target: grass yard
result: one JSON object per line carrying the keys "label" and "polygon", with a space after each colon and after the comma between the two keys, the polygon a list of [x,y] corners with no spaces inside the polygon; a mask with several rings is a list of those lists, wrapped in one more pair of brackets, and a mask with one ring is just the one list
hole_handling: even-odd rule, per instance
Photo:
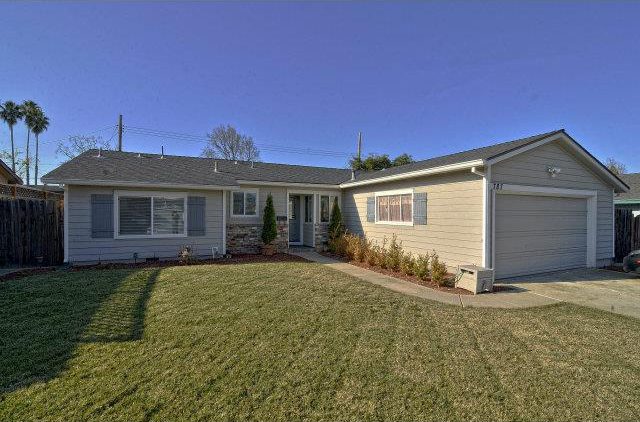
{"label": "grass yard", "polygon": [[524,310],[464,309],[407,297],[360,281],[313,263],[263,263],[220,266],[171,267],[158,269],[104,270],[53,273],[0,283],[0,420],[213,420],[266,419],[353,420],[640,420],[640,320],[567,304]]}

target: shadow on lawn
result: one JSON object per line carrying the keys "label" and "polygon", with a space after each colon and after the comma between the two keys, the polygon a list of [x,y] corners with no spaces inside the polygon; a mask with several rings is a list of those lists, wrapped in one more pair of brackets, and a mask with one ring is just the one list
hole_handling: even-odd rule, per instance
{"label": "shadow on lawn", "polygon": [[50,380],[63,372],[78,343],[124,341],[133,341],[142,339],[146,307],[161,269],[66,272],[8,282],[0,283],[0,394],[26,387],[32,383]]}

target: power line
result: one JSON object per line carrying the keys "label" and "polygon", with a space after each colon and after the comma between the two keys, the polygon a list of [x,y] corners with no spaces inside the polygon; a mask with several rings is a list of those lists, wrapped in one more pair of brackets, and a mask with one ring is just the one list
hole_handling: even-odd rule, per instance
{"label": "power line", "polygon": [[[209,139],[205,136],[185,133],[175,132],[132,126],[125,126],[125,131],[131,133],[146,136],[151,136],[180,141],[205,144],[209,143]],[[265,143],[257,142],[256,146],[265,151],[287,153],[327,156],[328,157],[350,157],[352,154],[340,151],[336,151],[321,149],[317,149],[298,147]]]}

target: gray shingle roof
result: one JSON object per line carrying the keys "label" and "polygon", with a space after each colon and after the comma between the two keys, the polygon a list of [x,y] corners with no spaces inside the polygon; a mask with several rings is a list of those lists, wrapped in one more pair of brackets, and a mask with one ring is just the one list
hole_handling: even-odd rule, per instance
{"label": "gray shingle roof", "polygon": [[[98,150],[91,150],[84,153],[60,166],[44,176],[43,181],[53,183],[61,181],[80,180],[85,182],[144,183],[183,185],[192,185],[237,186],[237,180],[316,184],[339,184],[350,177],[350,170],[330,168],[256,162],[252,166],[250,162],[191,157],[166,155],[161,160],[160,155],[112,151],[102,151],[98,158]],[[214,172],[215,162],[217,162],[218,172]]]}
{"label": "gray shingle roof", "polygon": [[102,151],[98,158],[98,150],[90,150],[65,163],[41,178],[46,183],[51,183],[71,181],[95,182],[132,183],[205,186],[209,185],[222,186],[237,186],[234,176],[213,172],[213,161],[200,158],[173,156],[166,156],[160,160],[160,155],[110,151]]}
{"label": "gray shingle roof", "polygon": [[23,184],[22,180],[4,161],[0,160],[0,166],[5,172],[7,176],[8,182],[11,184]]}
{"label": "gray shingle roof", "polygon": [[631,173],[629,174],[624,174],[619,177],[630,187],[630,191],[626,193],[621,193],[616,195],[615,200],[630,200],[634,199],[640,201],[640,173]]}
{"label": "gray shingle roof", "polygon": [[417,161],[413,163],[378,171],[360,172],[357,175],[355,181],[372,180],[377,178],[400,174],[413,171],[424,170],[437,167],[471,161],[487,159],[493,158],[553,135],[563,132],[563,129],[515,140],[509,141],[488,146],[424,160]]}
{"label": "gray shingle roof", "polygon": [[[242,161],[236,162],[228,160],[166,155],[162,160],[158,154],[141,154],[129,152],[105,151],[98,157],[98,150],[92,150],[82,154],[45,175],[42,179],[45,183],[68,183],[72,181],[133,184],[134,183],[203,186],[237,186],[239,180],[244,181],[335,185],[351,181],[351,170],[343,169],[258,162],[253,163]],[[355,182],[373,180],[384,177],[471,161],[491,159],[564,131],[554,131],[457,153],[423,160],[401,166],[378,171],[357,172]],[[218,172],[214,172],[214,166],[217,161]]]}

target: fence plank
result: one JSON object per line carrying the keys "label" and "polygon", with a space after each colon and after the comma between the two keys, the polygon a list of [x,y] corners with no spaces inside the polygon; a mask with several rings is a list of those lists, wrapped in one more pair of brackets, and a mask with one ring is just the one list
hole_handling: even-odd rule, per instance
{"label": "fence plank", "polygon": [[56,200],[22,199],[0,198],[0,266],[6,266],[10,265],[27,266],[42,264],[47,265],[58,265],[62,263],[64,255],[63,246],[63,201]]}
{"label": "fence plank", "polygon": [[632,211],[628,209],[615,209],[615,258],[616,262],[621,262],[623,258],[633,250],[640,249],[640,216],[634,217]]}

